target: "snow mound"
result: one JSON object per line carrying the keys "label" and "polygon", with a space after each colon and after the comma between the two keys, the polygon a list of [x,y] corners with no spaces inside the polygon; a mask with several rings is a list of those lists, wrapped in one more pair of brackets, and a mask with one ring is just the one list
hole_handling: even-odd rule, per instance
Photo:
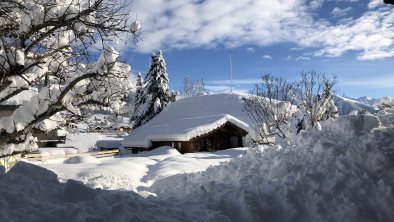
{"label": "snow mound", "polygon": [[51,183],[58,180],[58,178],[56,174],[46,169],[41,167],[33,168],[32,169],[31,164],[22,161],[18,161],[16,165],[9,170],[8,174],[14,174],[23,175],[33,180],[50,182]]}
{"label": "snow mound", "polygon": [[86,152],[90,150],[95,149],[97,141],[104,139],[105,135],[98,133],[78,133],[74,134],[69,134],[67,135],[67,139],[65,144],[59,144],[56,146],[61,147],[76,147],[79,151],[80,152]]}
{"label": "snow mound", "polygon": [[200,209],[198,208],[190,209],[186,208],[178,203],[163,201],[153,197],[144,198],[133,192],[127,191],[112,191],[97,189],[96,190],[89,188],[78,182],[69,179],[66,184],[59,183],[55,174],[45,169],[35,165],[22,162],[18,162],[6,175],[0,175],[0,217],[2,222],[31,221],[74,221],[78,222],[95,221],[204,221],[225,221],[223,217],[213,210]]}
{"label": "snow mound", "polygon": [[219,155],[232,157],[235,158],[246,154],[246,152],[245,148],[233,148],[231,149],[221,150],[214,152],[215,155]]}
{"label": "snow mound", "polygon": [[82,156],[74,156],[67,159],[65,159],[63,163],[68,164],[84,164],[95,163],[99,163],[99,160],[92,156],[84,155]]}
{"label": "snow mound", "polygon": [[167,157],[168,156],[177,156],[182,154],[179,151],[172,147],[168,146],[164,146],[157,148],[153,150],[141,153],[136,155],[143,157],[158,156],[163,155]]}
{"label": "snow mound", "polygon": [[257,149],[250,149],[246,155],[216,167],[212,167],[204,172],[172,176],[157,181],[146,191],[154,193],[161,199],[187,203],[189,206],[200,204],[205,208],[218,210],[223,215],[233,221],[393,221],[394,190],[394,129],[380,127],[379,119],[373,116],[347,116],[341,117],[336,121],[328,121],[322,124],[322,130],[311,129],[307,131],[303,131],[294,144],[282,147],[264,147]]}
{"label": "snow mound", "polygon": [[53,148],[39,148],[39,153],[40,151],[41,156],[48,156],[59,155],[76,154],[78,153],[78,149],[74,148],[55,148],[51,147]]}

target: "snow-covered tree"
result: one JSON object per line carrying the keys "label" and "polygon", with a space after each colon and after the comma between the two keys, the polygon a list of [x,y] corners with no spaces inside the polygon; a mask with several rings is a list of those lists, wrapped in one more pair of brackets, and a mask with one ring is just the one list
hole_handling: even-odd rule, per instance
{"label": "snow-covered tree", "polygon": [[143,96],[142,93],[143,95],[143,80],[141,74],[142,73],[138,73],[137,79],[136,82],[136,86],[135,99],[134,103],[137,104],[139,104],[140,103]]}
{"label": "snow-covered tree", "polygon": [[183,95],[187,97],[188,97],[207,94],[207,90],[205,88],[205,84],[203,79],[201,79],[201,81],[196,82],[189,78],[191,77],[188,76],[184,78],[183,91]]}
{"label": "snow-covered tree", "polygon": [[338,110],[335,104],[333,96],[333,88],[337,81],[335,77],[329,78],[324,74],[320,74],[313,70],[314,71],[309,72],[305,72],[301,73],[301,80],[299,83],[298,88],[300,104],[299,103],[300,107],[303,111],[305,118],[303,121],[305,121],[305,127],[309,126],[314,127],[317,122],[330,118],[334,118],[338,116]]}
{"label": "snow-covered tree", "polygon": [[203,78],[202,77],[201,81],[198,82],[196,87],[197,89],[197,94],[200,95],[204,95],[208,93],[207,89],[205,87],[205,83]]}
{"label": "snow-covered tree", "polygon": [[[128,14],[121,13],[125,5],[119,0],[112,1],[96,0],[87,1],[81,0],[2,0],[0,4],[0,102],[3,102],[23,91],[33,87],[38,88],[38,95],[34,96],[29,102],[21,106],[9,117],[0,117],[0,154],[9,153],[15,150],[24,150],[26,146],[16,147],[10,143],[28,143],[24,135],[30,132],[32,128],[43,126],[42,122],[62,111],[67,111],[77,115],[81,114],[81,108],[92,105],[108,106],[118,110],[121,99],[131,86],[125,80],[129,75],[129,66],[118,62],[118,53],[107,42],[115,40],[120,32],[135,34],[135,30],[131,31],[127,25]],[[92,61],[92,47],[96,49],[101,46],[101,54],[96,61]]]}
{"label": "snow-covered tree", "polygon": [[137,101],[133,118],[134,120],[134,128],[138,127],[151,119],[156,115],[162,111],[172,100],[172,94],[169,89],[168,82],[169,84],[168,74],[167,74],[165,61],[163,55],[161,51],[159,51],[158,55],[152,54],[150,64],[144,81],[142,94],[141,98]]}
{"label": "snow-covered tree", "polygon": [[184,78],[183,85],[183,95],[187,97],[193,96],[195,94],[194,89],[194,83],[190,78],[189,76],[188,76]]}

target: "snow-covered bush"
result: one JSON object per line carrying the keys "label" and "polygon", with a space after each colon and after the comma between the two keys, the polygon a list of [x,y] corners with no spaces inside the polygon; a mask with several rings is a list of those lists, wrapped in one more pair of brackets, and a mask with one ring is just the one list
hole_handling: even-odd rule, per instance
{"label": "snow-covered bush", "polygon": [[378,100],[378,101],[373,104],[373,106],[380,110],[390,109],[394,109],[394,99],[390,97],[383,97]]}
{"label": "snow-covered bush", "polygon": [[328,78],[323,74],[319,74],[314,71],[306,73],[301,73],[301,80],[297,83],[290,83],[281,78],[276,78],[269,75],[263,76],[261,84],[256,86],[247,97],[244,98],[244,102],[243,111],[255,122],[257,139],[253,142],[256,144],[277,144],[276,139],[281,138],[287,138],[292,135],[297,134],[302,130],[311,127],[318,127],[319,122],[325,120],[338,117],[338,110],[334,102],[332,90],[336,82],[335,76],[332,80]]}
{"label": "snow-covered bush", "polygon": [[299,107],[303,110],[305,116],[304,120],[306,128],[307,126],[314,127],[317,122],[325,120],[329,118],[333,118],[338,117],[338,110],[335,104],[333,96],[333,88],[337,82],[336,77],[329,78],[324,74],[320,74],[313,70],[310,72],[305,72],[301,73],[301,79],[297,86],[299,103]]}
{"label": "snow-covered bush", "polygon": [[[90,1],[76,0],[28,0],[24,1],[16,0],[0,1],[0,103],[5,101],[17,94],[34,86],[39,91],[30,101],[20,107],[9,117],[0,117],[0,150],[7,144],[17,142],[17,138],[29,132],[41,122],[62,111],[67,111],[77,115],[81,114],[81,108],[91,105],[109,106],[117,110],[124,95],[130,88],[127,80],[130,70],[128,65],[118,63],[118,53],[107,43],[117,38],[120,32],[131,32],[127,24],[127,14],[122,13],[122,9],[126,6],[120,1],[110,1],[94,0]],[[92,61],[92,46],[101,46],[101,55],[96,61]],[[1,150],[0,154],[12,152],[12,150]],[[136,32],[132,32],[133,37]]]}
{"label": "snow-covered bush", "polygon": [[289,126],[288,121],[294,111],[292,104],[294,96],[292,94],[294,89],[294,85],[281,78],[276,78],[269,75],[262,76],[262,83],[256,86],[247,97],[243,98],[244,102],[243,111],[254,121],[256,128],[256,138],[254,143],[261,144],[275,144],[275,137],[285,138],[289,132]]}

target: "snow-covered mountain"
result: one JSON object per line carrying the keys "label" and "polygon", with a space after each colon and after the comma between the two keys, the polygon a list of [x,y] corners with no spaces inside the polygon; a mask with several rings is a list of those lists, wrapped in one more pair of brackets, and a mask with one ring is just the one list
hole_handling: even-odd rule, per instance
{"label": "snow-covered mountain", "polygon": [[338,109],[339,115],[346,115],[350,113],[355,110],[360,111],[364,110],[368,112],[373,113],[377,112],[377,111],[372,104],[376,101],[373,99],[371,99],[367,97],[362,97],[357,100],[352,99],[341,96],[335,95],[334,98],[335,101]]}
{"label": "snow-covered mountain", "polygon": [[360,97],[356,99],[355,100],[357,101],[365,104],[372,105],[380,100],[378,99],[366,96],[362,96],[364,97]]}

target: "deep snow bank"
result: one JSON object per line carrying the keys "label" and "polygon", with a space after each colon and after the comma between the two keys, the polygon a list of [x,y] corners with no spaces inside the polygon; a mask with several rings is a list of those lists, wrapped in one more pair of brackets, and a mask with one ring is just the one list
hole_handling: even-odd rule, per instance
{"label": "deep snow bank", "polygon": [[203,203],[207,209],[219,210],[223,214],[235,221],[394,221],[394,196],[393,192],[394,184],[394,128],[382,128],[377,117],[368,115],[360,116],[355,116],[344,116],[335,121],[330,120],[322,124],[322,130],[313,130],[305,131],[297,137],[293,145],[282,148],[251,149],[243,158],[235,159],[218,167],[213,167],[202,173],[178,175],[160,180],[151,186],[149,191],[157,194],[159,198],[169,199],[176,202],[185,200],[190,206],[194,203]]}
{"label": "deep snow bank", "polygon": [[[270,148],[251,149],[241,157],[199,173],[170,176],[160,179],[156,177],[164,174],[165,165],[177,170],[181,161],[186,161],[187,155],[181,155],[166,146],[156,151],[158,155],[152,157],[161,159],[163,163],[152,168],[155,182],[151,187],[141,187],[141,193],[156,193],[157,197],[144,198],[133,192],[100,190],[89,188],[78,182],[70,180],[65,184],[58,182],[57,175],[47,170],[21,161],[5,175],[0,175],[0,221],[394,221],[394,193],[394,144],[393,113],[385,111],[376,116],[368,115],[345,116],[321,124],[321,130],[311,129],[294,138],[292,145]],[[114,159],[96,168],[98,172],[116,163],[116,171],[126,171],[135,174],[132,169],[140,164],[127,165],[138,159],[123,161]],[[187,161],[190,168],[210,156],[201,154],[194,157],[195,162]],[[67,166],[84,166],[79,163]],[[144,180],[153,180],[148,176]]]}
{"label": "deep snow bank", "polygon": [[210,210],[195,208],[188,208],[178,203],[164,202],[152,197],[146,199],[133,192],[109,191],[89,188],[81,183],[73,180],[68,180],[66,184],[59,183],[57,175],[50,171],[35,165],[23,162],[19,162],[6,174],[0,176],[0,217],[2,222],[31,221],[31,222],[52,221],[66,222],[71,221],[77,222],[98,221],[220,221],[227,220],[215,212]]}

